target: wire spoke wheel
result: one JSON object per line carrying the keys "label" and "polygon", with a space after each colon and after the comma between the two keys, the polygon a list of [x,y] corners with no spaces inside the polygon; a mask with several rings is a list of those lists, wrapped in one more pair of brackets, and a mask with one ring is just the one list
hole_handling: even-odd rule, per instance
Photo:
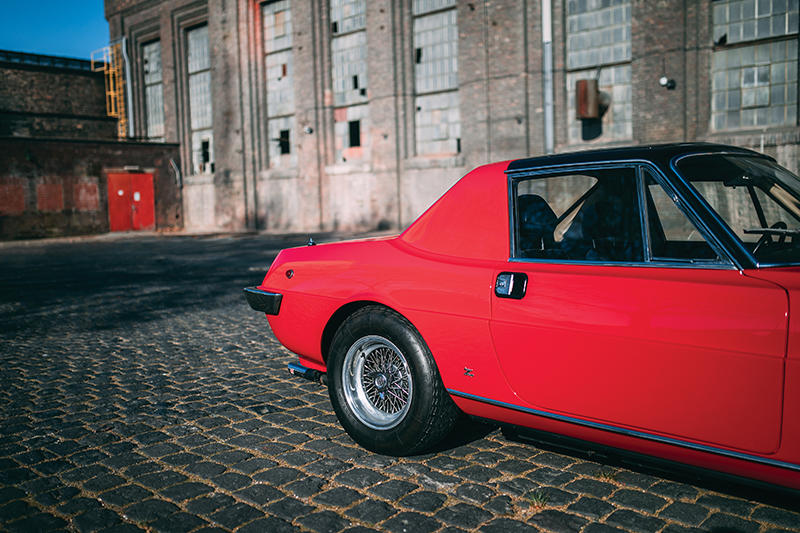
{"label": "wire spoke wheel", "polygon": [[410,407],[413,390],[413,383],[408,364],[402,353],[392,342],[381,336],[372,335],[361,338],[351,345],[346,354],[342,368],[342,381],[346,402],[360,422],[372,429],[383,430],[393,428],[402,421]]}

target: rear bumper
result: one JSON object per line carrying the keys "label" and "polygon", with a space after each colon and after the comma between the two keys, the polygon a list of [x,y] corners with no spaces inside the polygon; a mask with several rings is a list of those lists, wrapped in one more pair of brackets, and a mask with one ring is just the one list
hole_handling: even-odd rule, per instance
{"label": "rear bumper", "polygon": [[244,291],[245,298],[252,309],[263,312],[269,315],[278,315],[280,309],[282,298],[282,294],[265,291],[255,287],[246,287]]}

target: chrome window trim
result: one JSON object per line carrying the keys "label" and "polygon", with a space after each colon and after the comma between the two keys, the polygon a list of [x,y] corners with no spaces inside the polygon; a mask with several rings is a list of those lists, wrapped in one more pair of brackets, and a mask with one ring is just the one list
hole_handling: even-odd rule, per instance
{"label": "chrome window trim", "polygon": [[[700,215],[690,206],[674,188],[668,179],[653,162],[642,159],[618,159],[606,161],[583,163],[573,163],[545,166],[523,171],[506,170],[508,187],[509,227],[509,262],[525,262],[551,264],[579,264],[597,266],[652,266],[664,268],[683,268],[725,270],[743,270],[742,266],[707,226]],[[516,210],[516,184],[525,179],[546,175],[589,170],[604,170],[610,167],[634,168],[637,179],[642,177],[642,189],[639,193],[640,214],[647,209],[643,200],[644,186],[642,173],[644,169],[650,170],[656,180],[670,195],[674,202],[677,197],[676,206],[698,229],[709,244],[723,261],[696,262],[686,261],[671,261],[658,258],[647,260],[650,248],[649,235],[649,228],[645,229],[647,223],[642,223],[643,233],[648,238],[643,243],[644,252],[642,262],[604,262],[580,260],[523,258],[517,257],[516,226],[517,215]],[[690,155],[697,155],[693,153],[675,157],[672,161]],[[686,181],[673,169],[684,185]],[[708,152],[712,153],[733,153],[731,152]],[[690,186],[687,190],[694,191]]]}
{"label": "chrome window trim", "polygon": [[597,266],[620,267],[666,268],[698,269],[709,270],[739,270],[735,265],[726,263],[712,262],[705,263],[701,262],[694,263],[686,261],[678,261],[674,262],[661,260],[655,260],[648,262],[611,262],[576,260],[560,260],[529,258],[517,258],[509,257],[508,263],[528,263],[562,265],[576,265]]}
{"label": "chrome window trim", "polygon": [[791,463],[726,449],[714,446],[696,443],[676,438],[663,436],[643,431],[629,429],[614,425],[596,422],[517,405],[472,394],[452,389],[447,389],[448,393],[455,396],[541,417],[623,435],[681,447],[737,459],[800,472],[800,464]]}

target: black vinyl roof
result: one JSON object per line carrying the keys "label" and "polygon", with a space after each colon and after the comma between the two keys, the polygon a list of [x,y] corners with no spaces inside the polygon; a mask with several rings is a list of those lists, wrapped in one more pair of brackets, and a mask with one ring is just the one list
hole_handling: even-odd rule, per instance
{"label": "black vinyl roof", "polygon": [[766,157],[762,154],[748,149],[725,145],[709,143],[672,143],[668,144],[633,146],[564,153],[515,160],[510,163],[506,172],[513,173],[545,167],[565,165],[629,160],[650,161],[658,165],[667,165],[676,156],[698,153],[712,153],[719,152],[736,153]]}

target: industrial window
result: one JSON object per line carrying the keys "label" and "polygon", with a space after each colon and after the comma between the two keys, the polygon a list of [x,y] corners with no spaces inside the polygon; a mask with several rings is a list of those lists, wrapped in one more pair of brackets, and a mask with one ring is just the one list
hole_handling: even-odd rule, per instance
{"label": "industrial window", "polygon": [[164,141],[163,82],[161,56],[161,45],[159,40],[144,45],[142,49],[145,96],[146,135],[149,140],[156,141]]}
{"label": "industrial window", "polygon": [[334,126],[336,161],[364,158],[362,149],[367,143],[362,142],[361,131],[365,126],[368,115],[367,38],[366,31],[366,0],[330,0],[332,82],[334,106]]}
{"label": "industrial window", "polygon": [[334,105],[339,106],[358,104],[367,101],[366,90],[368,86],[367,73],[367,46],[366,31],[359,31],[334,38],[332,42],[332,58],[333,68],[332,77],[334,96]]}
{"label": "industrial window", "polygon": [[[566,2],[566,34],[568,113],[568,138],[571,143],[580,143],[598,138],[603,141],[632,139],[631,46],[631,0],[584,0]],[[597,79],[602,108],[600,119],[593,122],[576,119],[576,82],[582,79]]]}
{"label": "industrial window", "polygon": [[366,25],[366,0],[331,0],[330,8],[331,32],[334,35],[347,33],[358,30],[364,29]]}
{"label": "industrial window", "polygon": [[268,133],[269,137],[269,159],[271,167],[296,166],[296,154],[292,154],[291,144],[294,128],[294,116],[295,110],[293,77],[292,20],[289,0],[280,0],[262,4],[262,17],[265,53],[264,62],[266,76]]}
{"label": "industrial window", "polygon": [[416,151],[418,155],[460,152],[460,102],[458,90],[458,37],[457,14],[454,0],[414,0],[412,7],[413,18],[415,91],[415,129]]}
{"label": "industrial window", "polygon": [[192,156],[192,174],[210,173],[214,171],[213,127],[212,108],[209,47],[208,42],[208,27],[204,25],[187,31],[187,53],[189,96],[190,123]]}
{"label": "industrial window", "polygon": [[713,3],[713,28],[714,50],[712,56],[712,130],[726,130],[771,126],[794,125],[797,121],[798,0],[718,0]]}

